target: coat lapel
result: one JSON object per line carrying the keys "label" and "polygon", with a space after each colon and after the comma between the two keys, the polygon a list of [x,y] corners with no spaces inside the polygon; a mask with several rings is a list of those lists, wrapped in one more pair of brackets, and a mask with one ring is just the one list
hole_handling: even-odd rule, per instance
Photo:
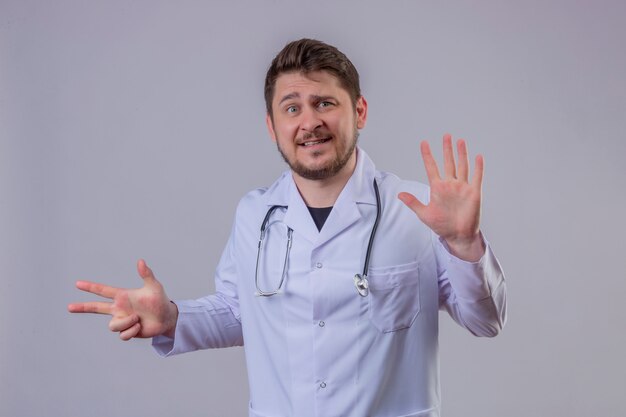
{"label": "coat lapel", "polygon": [[353,174],[340,194],[326,222],[319,235],[316,246],[320,246],[333,238],[351,226],[356,222],[361,219],[362,213],[359,207],[361,204],[376,205],[375,195],[373,189],[373,181],[375,174],[375,168],[373,163],[364,151],[357,147],[357,165]]}
{"label": "coat lapel", "polygon": [[284,223],[298,234],[314,244],[318,237],[319,233],[305,203],[301,196],[293,179],[291,171],[285,171],[282,175],[268,190],[267,195],[267,202],[268,210],[272,205],[288,206],[283,218]]}

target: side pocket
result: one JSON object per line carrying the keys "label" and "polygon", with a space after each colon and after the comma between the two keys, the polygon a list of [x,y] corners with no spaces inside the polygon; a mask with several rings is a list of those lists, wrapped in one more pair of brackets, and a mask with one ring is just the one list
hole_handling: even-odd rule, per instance
{"label": "side pocket", "polygon": [[420,312],[419,265],[418,261],[406,264],[390,267],[370,268],[368,279],[370,292],[369,297],[369,316],[372,323],[382,332],[392,332],[410,327]]}

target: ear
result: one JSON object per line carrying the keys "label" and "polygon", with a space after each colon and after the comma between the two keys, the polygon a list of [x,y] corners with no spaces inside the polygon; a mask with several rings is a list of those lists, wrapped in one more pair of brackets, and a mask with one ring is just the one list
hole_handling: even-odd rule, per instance
{"label": "ear", "polygon": [[268,112],[266,115],[266,123],[269,134],[273,142],[276,142],[276,135],[274,130],[272,118]]}
{"label": "ear", "polygon": [[367,103],[366,99],[362,96],[357,99],[356,106],[356,114],[357,118],[356,123],[358,129],[364,128],[366,123],[367,117]]}

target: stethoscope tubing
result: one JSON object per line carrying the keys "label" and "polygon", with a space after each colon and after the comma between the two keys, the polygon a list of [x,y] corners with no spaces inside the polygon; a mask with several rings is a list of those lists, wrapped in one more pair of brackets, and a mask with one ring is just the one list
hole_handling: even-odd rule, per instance
{"label": "stethoscope tubing", "polygon": [[[263,291],[259,288],[258,277],[261,250],[265,236],[266,227],[273,212],[279,208],[288,208],[288,206],[278,205],[273,205],[267,212],[261,225],[257,253],[255,272],[256,295],[267,297],[272,296],[280,292],[284,282],[286,275],[288,260],[292,243],[293,228],[288,227],[288,236],[287,247],[280,281],[278,287],[275,291]],[[371,231],[366,252],[362,274],[356,274],[354,278],[355,287],[360,296],[366,297],[369,293],[369,285],[367,275],[373,244],[381,215],[381,201],[379,189],[375,178],[373,184],[376,200],[376,215],[374,224]]]}
{"label": "stethoscope tubing", "polygon": [[376,180],[374,178],[373,185],[374,189],[376,198],[376,210],[377,210],[374,224],[371,231],[367,249],[366,254],[362,276],[366,278],[369,267],[370,257],[373,245],[374,237],[375,237],[381,214],[381,202],[379,190]]}

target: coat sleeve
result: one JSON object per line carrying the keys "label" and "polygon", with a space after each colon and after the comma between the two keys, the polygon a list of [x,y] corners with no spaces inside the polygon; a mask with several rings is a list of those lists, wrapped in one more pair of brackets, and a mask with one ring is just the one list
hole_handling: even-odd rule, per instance
{"label": "coat sleeve", "polygon": [[437,262],[437,269],[439,284],[439,301],[440,309],[446,309],[451,316],[456,322],[470,331],[473,335],[491,337],[496,336],[502,329],[506,321],[506,287],[503,271],[488,242],[485,241],[486,252],[481,259],[476,262],[467,262],[452,255],[448,249],[445,241],[433,233],[433,244]]}
{"label": "coat sleeve", "polygon": [[168,356],[208,348],[219,348],[243,345],[243,339],[237,287],[237,267],[234,254],[235,248],[235,225],[233,225],[230,238],[219,262],[215,277],[216,293],[196,300],[176,301],[179,312],[174,338],[159,336],[153,338],[152,344],[157,353],[162,356]]}

